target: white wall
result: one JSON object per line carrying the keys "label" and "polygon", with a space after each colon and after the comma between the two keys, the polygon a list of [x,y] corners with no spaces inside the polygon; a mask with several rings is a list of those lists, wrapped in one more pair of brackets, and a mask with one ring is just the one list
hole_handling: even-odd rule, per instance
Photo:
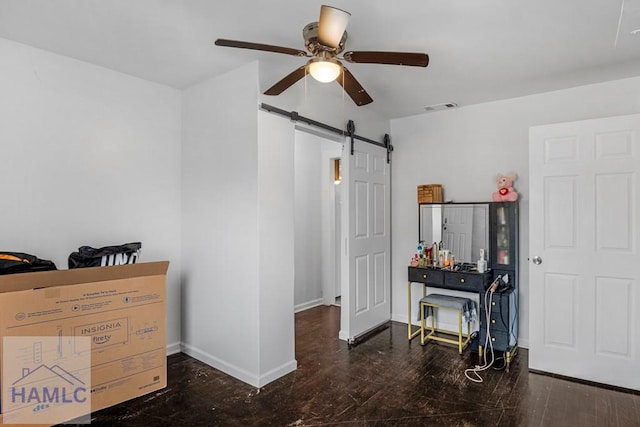
{"label": "white wall", "polygon": [[293,125],[287,121],[257,110],[258,63],[254,62],[222,76],[213,78],[185,90],[183,98],[183,171],[182,179],[183,235],[183,349],[187,353],[258,388],[295,369],[297,365],[294,356],[293,279]]}
{"label": "white wall", "polygon": [[330,219],[332,212],[333,203],[329,203],[329,193],[333,186],[333,176],[330,172],[330,157],[340,158],[342,145],[305,131],[296,131],[295,136],[295,283],[294,299],[296,311],[323,304],[323,289],[329,279],[335,288],[334,280],[335,274],[331,268],[332,264],[329,259],[330,231]]}
{"label": "white wall", "polygon": [[59,269],[67,268],[67,256],[81,245],[102,246],[142,241],[141,261],[170,260],[167,283],[167,341],[170,351],[179,351],[180,331],[179,283],[181,270],[180,253],[180,122],[181,96],[179,91],[99,67],[6,40],[0,39],[0,174],[2,184],[0,238],[1,249],[25,252],[54,261]]}
{"label": "white wall", "polygon": [[301,133],[297,136],[294,150],[295,156],[295,246],[295,263],[294,302],[296,311],[301,309],[320,304],[322,297],[322,290],[321,275],[322,271],[321,232],[321,218],[322,208],[320,187],[321,183],[320,178],[320,144],[316,143],[316,137],[309,134]]}
{"label": "white wall", "polygon": [[261,111],[258,115],[258,161],[259,255],[260,262],[259,307],[260,375],[258,386],[262,386],[296,369],[297,365],[295,358],[295,323],[293,306],[294,270],[294,183],[293,154],[295,137],[292,124],[274,115]]}
{"label": "white wall", "polygon": [[[632,78],[489,103],[474,105],[457,109],[393,120],[391,124],[393,143],[395,147],[392,174],[393,189],[392,194],[392,254],[392,319],[407,323],[406,290],[407,266],[417,243],[417,222],[416,185],[430,183],[441,183],[444,187],[444,197],[458,202],[475,201],[490,201],[495,188],[494,175],[514,170],[519,176],[514,186],[520,195],[520,343],[528,347],[529,333],[529,282],[528,278],[529,214],[528,138],[529,126],[634,113],[640,112],[640,77]],[[417,306],[418,288],[415,288],[416,300],[413,307]]]}
{"label": "white wall", "polygon": [[182,232],[183,268],[182,295],[183,307],[182,326],[183,348],[185,352],[223,371],[252,384],[258,382],[259,372],[258,314],[259,296],[258,292],[259,274],[258,226],[257,79],[257,63],[252,63],[222,76],[210,79],[183,91],[182,134],[183,149],[182,200],[183,223]]}

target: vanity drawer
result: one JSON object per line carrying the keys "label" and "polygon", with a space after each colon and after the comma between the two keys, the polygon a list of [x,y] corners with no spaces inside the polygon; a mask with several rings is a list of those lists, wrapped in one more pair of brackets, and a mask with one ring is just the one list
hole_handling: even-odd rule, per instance
{"label": "vanity drawer", "polygon": [[[509,336],[508,332],[496,331],[492,330],[490,333],[491,337],[491,343],[494,350],[505,351],[509,348]],[[483,347],[485,345],[486,337],[486,331],[482,330],[480,336],[480,343]],[[487,346],[485,351],[489,351],[489,346]]]}
{"label": "vanity drawer", "polygon": [[423,283],[444,284],[444,274],[442,270],[432,269],[427,268],[409,267],[408,272],[408,279],[410,282]]}
{"label": "vanity drawer", "polygon": [[[507,333],[509,329],[508,328],[508,324],[509,322],[508,317],[508,313],[491,312],[489,321],[490,323],[490,328],[492,332],[502,332]],[[484,309],[481,310],[483,317],[484,315]]]}
{"label": "vanity drawer", "polygon": [[484,274],[478,274],[462,273],[450,271],[445,276],[445,284],[448,288],[478,292],[479,289],[483,289],[486,279]]}
{"label": "vanity drawer", "polygon": [[[498,316],[503,313],[505,317],[509,314],[510,309],[509,304],[509,299],[512,292],[503,293],[495,292],[489,299],[490,310],[493,316],[496,312]],[[485,300],[484,302],[485,295],[481,293],[481,300],[482,308],[484,309]]]}

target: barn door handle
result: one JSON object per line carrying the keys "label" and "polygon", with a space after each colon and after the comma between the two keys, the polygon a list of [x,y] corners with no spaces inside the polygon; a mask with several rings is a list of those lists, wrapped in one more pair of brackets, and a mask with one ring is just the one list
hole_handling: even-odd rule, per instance
{"label": "barn door handle", "polygon": [[542,261],[541,257],[537,256],[534,256],[532,260],[535,265],[539,265],[543,262]]}

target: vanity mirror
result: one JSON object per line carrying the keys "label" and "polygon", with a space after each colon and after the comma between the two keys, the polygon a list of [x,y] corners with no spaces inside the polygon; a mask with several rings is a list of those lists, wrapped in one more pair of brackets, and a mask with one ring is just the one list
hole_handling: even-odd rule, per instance
{"label": "vanity mirror", "polygon": [[443,248],[452,252],[457,262],[476,263],[480,256],[481,249],[485,250],[485,259],[489,258],[489,205],[485,203],[450,203],[446,204],[419,204],[419,239],[429,245],[433,243],[442,241]]}

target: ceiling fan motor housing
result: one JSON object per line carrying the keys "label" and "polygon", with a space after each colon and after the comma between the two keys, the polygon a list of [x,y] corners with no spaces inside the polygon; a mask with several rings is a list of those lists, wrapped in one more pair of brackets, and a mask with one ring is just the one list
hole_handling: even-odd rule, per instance
{"label": "ceiling fan motor housing", "polygon": [[312,22],[303,27],[303,36],[307,50],[313,55],[319,55],[320,52],[325,51],[334,53],[336,55],[343,51],[348,35],[346,31],[344,32],[339,44],[335,49],[329,46],[326,46],[320,43],[318,39],[318,34],[319,22]]}

